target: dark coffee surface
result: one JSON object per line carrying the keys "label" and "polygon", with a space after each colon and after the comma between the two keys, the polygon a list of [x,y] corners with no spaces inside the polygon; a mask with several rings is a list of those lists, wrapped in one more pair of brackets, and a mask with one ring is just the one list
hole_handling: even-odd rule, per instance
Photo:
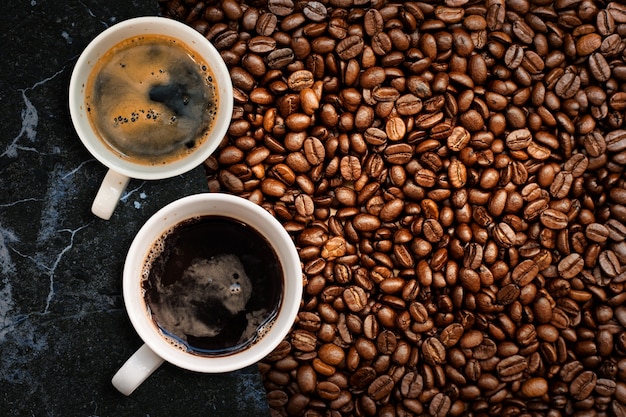
{"label": "dark coffee surface", "polygon": [[173,344],[193,353],[207,355],[219,355],[242,349],[254,342],[264,327],[270,325],[280,306],[283,282],[281,265],[270,245],[258,232],[242,223],[222,217],[208,216],[182,222],[176,226],[154,245],[145,267],[147,277],[143,284],[146,302],[154,321]]}
{"label": "dark coffee surface", "polygon": [[139,163],[150,164],[160,164],[174,161],[190,153],[203,142],[214,120],[217,104],[217,94],[212,75],[208,66],[195,52],[178,40],[163,36],[147,35],[124,40],[103,55],[93,69],[86,87],[86,103],[89,119],[103,141],[122,156]]}

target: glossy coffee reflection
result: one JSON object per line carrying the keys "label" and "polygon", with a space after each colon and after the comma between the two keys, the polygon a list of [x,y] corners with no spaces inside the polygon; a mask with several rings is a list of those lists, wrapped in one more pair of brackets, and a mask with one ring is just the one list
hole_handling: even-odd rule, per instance
{"label": "glossy coffee reflection", "polygon": [[148,312],[163,336],[171,343],[184,351],[200,355],[224,355],[243,349],[252,344],[270,328],[282,301],[283,280],[281,264],[270,244],[253,228],[238,221],[218,216],[203,216],[181,222],[169,230],[154,243],[144,265],[142,287]]}

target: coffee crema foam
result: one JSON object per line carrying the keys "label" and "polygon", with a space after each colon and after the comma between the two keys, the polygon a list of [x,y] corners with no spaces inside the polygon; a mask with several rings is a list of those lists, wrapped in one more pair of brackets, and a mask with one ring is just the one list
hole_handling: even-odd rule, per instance
{"label": "coffee crema foam", "polygon": [[[256,274],[260,273],[257,268],[250,268],[250,261],[244,261],[239,256],[231,253],[212,255],[205,259],[195,257],[191,262],[177,259],[176,264],[184,264],[173,282],[170,272],[154,272],[163,267],[165,258],[175,257],[176,236],[181,233],[181,227],[208,220],[220,219],[220,217],[202,216],[185,220],[165,231],[152,245],[146,257],[141,270],[141,294],[147,312],[162,337],[177,349],[196,355],[207,356],[223,356],[248,348],[256,343],[270,331],[277,317],[282,301],[282,295],[268,285],[258,285]],[[219,346],[212,341],[207,344],[207,340],[219,339],[221,331],[237,325],[245,322],[237,340],[232,340],[225,346]],[[192,313],[199,310],[204,314],[219,310],[226,320],[217,327],[204,317],[194,318]],[[236,281],[228,282],[215,273],[237,273]],[[232,300],[219,289],[225,286],[233,293]],[[192,281],[189,289],[180,283]],[[278,271],[282,271],[279,261],[276,265]],[[252,275],[248,278],[246,269],[251,270]],[[215,281],[215,285],[206,286],[209,281]],[[273,293],[265,298],[264,292]],[[237,283],[237,289],[232,286],[233,282]],[[244,269],[243,261],[248,265]],[[272,268],[266,268],[266,274]],[[238,294],[244,298],[238,299]]]}
{"label": "coffee crema foam", "polygon": [[213,125],[217,112],[218,95],[214,75],[207,64],[183,43],[175,39],[158,35],[145,35],[124,40],[109,50],[98,60],[89,77],[86,88],[85,103],[90,123],[103,142],[122,157],[134,162],[146,165],[158,165],[176,161],[191,153],[205,141]]}

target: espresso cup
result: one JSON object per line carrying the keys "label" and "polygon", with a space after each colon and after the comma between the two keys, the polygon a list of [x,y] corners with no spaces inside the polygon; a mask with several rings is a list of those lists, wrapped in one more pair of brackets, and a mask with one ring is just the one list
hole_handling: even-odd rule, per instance
{"label": "espresso cup", "polygon": [[[80,139],[91,154],[109,169],[94,199],[91,212],[103,219],[110,218],[130,178],[149,180],[164,179],[182,174],[200,165],[213,153],[225,136],[232,116],[233,104],[232,84],[228,70],[219,53],[211,43],[199,33],[183,23],[163,17],[139,17],[115,24],[98,35],[85,49],[78,59],[72,74],[69,87],[69,108],[73,124]],[[137,51],[144,51],[145,56],[155,57],[153,61],[142,60],[142,52]]]}
{"label": "espresso cup", "polygon": [[[204,193],[190,196],[174,201],[157,212],[140,228],[129,249],[123,271],[123,295],[126,309],[132,324],[144,343],[119,370],[112,379],[113,385],[125,395],[129,395],[165,361],[184,369],[204,373],[223,373],[243,368],[257,362],[272,352],[285,337],[293,324],[299,309],[302,293],[302,268],[297,251],[291,238],[279,222],[263,208],[241,197],[220,193]],[[202,253],[206,249],[198,249],[194,243],[184,247],[184,238],[177,234],[174,243],[163,240],[164,236],[171,236],[184,225],[190,234],[198,232],[226,251],[238,245],[244,248],[242,258],[249,256],[245,251],[255,249],[253,243],[236,241],[237,237],[218,232],[205,234],[205,230],[193,229],[202,223],[197,219],[203,219],[233,222],[250,229],[264,239],[274,253],[280,277],[280,301],[270,319],[261,325],[250,343],[240,343],[237,348],[198,352],[173,335],[177,331],[170,329],[165,329],[159,318],[155,318],[155,308],[148,296],[151,291],[149,281],[153,287],[161,285],[151,281],[149,268],[156,268],[154,262],[160,251],[172,243],[175,248],[164,249],[177,254],[176,265],[183,258],[192,258],[198,256],[186,254],[187,250]],[[188,294],[176,295],[188,305],[198,305],[204,303],[216,303],[226,314],[222,328],[230,330],[235,327],[233,315],[225,311],[220,297],[225,293],[219,287],[213,287],[191,301]],[[235,275],[235,279],[226,292],[235,296],[245,293],[246,289],[243,278],[258,284],[259,267],[255,270],[241,269],[235,274],[228,270],[228,275]],[[225,269],[217,267],[204,271],[201,278],[203,285],[210,281],[218,282]],[[265,291],[271,291],[271,286],[264,284],[257,287],[253,284],[252,291],[263,297]],[[181,317],[181,311],[175,311],[176,322],[189,323],[188,317]],[[247,295],[248,307],[256,295]],[[210,306],[201,308],[205,315],[207,310],[213,311]],[[180,288],[170,282],[169,288]],[[189,280],[187,273],[183,278]],[[197,263],[207,262],[193,260]]]}

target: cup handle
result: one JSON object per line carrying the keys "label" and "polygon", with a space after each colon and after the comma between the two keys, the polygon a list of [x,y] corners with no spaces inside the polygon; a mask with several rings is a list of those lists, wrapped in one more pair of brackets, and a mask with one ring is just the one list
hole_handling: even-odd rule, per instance
{"label": "cup handle", "polygon": [[109,169],[104,178],[92,205],[92,213],[105,220],[109,220],[123,193],[130,179],[130,178],[126,176]]}
{"label": "cup handle", "polygon": [[123,394],[128,396],[143,382],[165,361],[159,356],[145,344],[144,344],[131,356],[112,378],[112,385]]}

